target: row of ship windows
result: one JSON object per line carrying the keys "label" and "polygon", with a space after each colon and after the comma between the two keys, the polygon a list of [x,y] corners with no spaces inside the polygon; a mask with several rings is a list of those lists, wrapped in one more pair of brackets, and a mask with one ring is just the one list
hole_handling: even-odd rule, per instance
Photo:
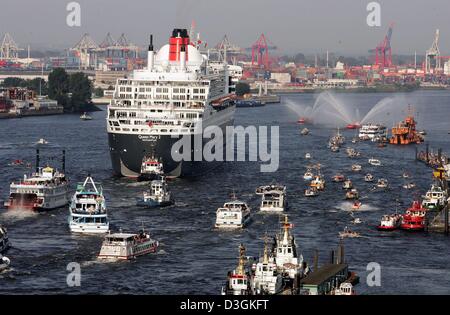
{"label": "row of ship windows", "polygon": [[[109,118],[136,118],[137,117],[137,113],[135,112],[128,112],[130,113],[124,112],[119,112],[119,111],[115,113],[115,117],[114,117],[114,113],[110,113]],[[201,113],[180,113],[176,116],[179,118],[181,118],[194,119],[199,117],[199,118],[203,117]],[[157,110],[156,112],[157,112],[161,113],[163,111],[161,110]],[[150,112],[154,112],[156,111],[155,110],[151,110]]]}
{"label": "row of ship windows", "polygon": [[[178,94],[179,93],[190,93],[192,89],[192,93],[197,94],[203,94],[207,91],[206,90],[205,88],[194,88],[190,89],[182,88],[172,88],[172,93]],[[141,88],[136,88],[135,91],[138,92],[138,91],[143,93],[147,92],[148,93],[152,92],[154,90],[152,88],[148,88],[140,87]],[[119,86],[119,92],[133,92],[133,88],[131,87],[125,87],[121,86],[120,88]],[[155,88],[156,93],[169,93],[170,88]]]}
{"label": "row of ship windows", "polygon": [[[178,95],[172,95],[172,97],[168,94],[159,94],[152,96],[154,95],[148,94],[141,94],[139,95],[135,95],[134,98],[137,99],[153,99],[160,100],[162,99],[167,100],[171,99],[178,100],[190,100],[188,99],[197,100],[203,100],[207,97],[206,96],[205,94],[193,95],[192,96],[188,94]],[[122,99],[133,99],[133,94],[131,93],[119,93],[119,98]]]}
{"label": "row of ship windows", "polygon": [[[125,80],[121,79],[123,80],[119,80],[119,85],[139,86],[148,86],[152,87],[157,86],[169,86],[171,85],[164,81],[155,81],[141,82],[137,82],[133,85],[133,81],[129,80]],[[192,82],[177,82],[177,86],[184,86],[188,87],[192,86]],[[201,82],[196,82],[197,85],[205,86],[209,86],[211,82],[207,81],[199,81]]]}
{"label": "row of ship windows", "polygon": [[[140,129],[132,128],[130,131],[130,128],[119,128],[115,127],[117,128],[112,128],[112,130],[118,131],[131,132],[129,131],[136,132],[148,132],[148,129]],[[190,130],[188,129],[154,129],[154,131],[159,132],[187,132]],[[193,130],[195,129],[190,129],[191,132],[195,131]]]}

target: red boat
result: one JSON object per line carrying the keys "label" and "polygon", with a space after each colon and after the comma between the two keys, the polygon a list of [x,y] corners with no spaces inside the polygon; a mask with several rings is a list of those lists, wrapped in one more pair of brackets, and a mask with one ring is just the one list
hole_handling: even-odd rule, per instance
{"label": "red boat", "polygon": [[361,128],[361,124],[356,122],[355,123],[351,123],[346,126],[347,129],[359,129]]}
{"label": "red boat", "polygon": [[404,230],[415,231],[424,231],[426,224],[426,219],[425,217],[427,210],[420,205],[422,204],[418,201],[414,201],[411,207],[407,209],[407,210],[403,216],[402,222],[400,228]]}
{"label": "red boat", "polygon": [[303,124],[306,123],[306,119],[301,117],[298,121],[299,124]]}

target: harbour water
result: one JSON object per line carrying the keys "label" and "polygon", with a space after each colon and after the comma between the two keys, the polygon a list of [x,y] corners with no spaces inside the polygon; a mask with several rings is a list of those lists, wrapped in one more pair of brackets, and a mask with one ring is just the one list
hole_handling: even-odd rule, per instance
{"label": "harbour water", "polygon": [[[60,149],[66,149],[67,174],[75,190],[75,182],[81,181],[90,173],[97,182],[103,183],[112,230],[135,231],[143,225],[160,243],[159,252],[126,262],[98,262],[96,258],[103,238],[96,236],[77,236],[70,233],[67,222],[68,207],[40,214],[8,212],[1,206],[0,223],[7,227],[13,247],[7,254],[12,263],[13,270],[0,274],[0,294],[70,294],[74,293],[127,294],[219,294],[228,272],[236,266],[239,244],[244,243],[250,256],[262,255],[264,233],[271,235],[279,230],[279,216],[257,214],[260,199],[254,193],[255,187],[275,181],[287,185],[290,221],[295,225],[292,232],[305,259],[312,264],[314,250],[319,250],[320,264],[329,259],[329,252],[339,244],[338,233],[348,226],[363,237],[344,240],[346,256],[351,268],[361,276],[361,284],[356,287],[357,294],[450,294],[450,238],[441,234],[376,231],[375,227],[383,214],[404,210],[413,200],[425,193],[431,183],[431,170],[414,159],[414,146],[378,148],[372,143],[351,144],[349,140],[355,135],[355,130],[340,130],[348,140],[345,146],[355,147],[363,153],[361,158],[349,159],[344,152],[332,153],[327,147],[328,138],[335,132],[335,126],[323,127],[308,125],[312,135],[300,136],[296,106],[313,105],[317,95],[285,95],[281,103],[262,107],[236,109],[235,125],[280,125],[280,167],[276,173],[260,173],[260,162],[228,162],[210,174],[192,179],[175,179],[169,183],[176,205],[158,210],[149,210],[135,206],[135,199],[145,188],[146,183],[112,177],[105,123],[105,111],[93,113],[94,121],[81,121],[78,115],[68,115],[4,120],[0,121],[0,198],[3,203],[9,192],[9,183],[22,177],[26,169],[7,166],[12,160],[23,159],[34,163],[36,141],[43,137],[50,143],[42,147],[42,161],[46,155],[60,155]],[[410,102],[417,110],[418,128],[427,130],[426,138],[432,147],[450,151],[450,91],[418,91],[410,94],[340,94],[336,96],[343,103],[353,104],[362,115],[386,97],[392,97],[400,103]],[[239,198],[247,202],[252,209],[253,221],[245,230],[237,232],[220,232],[213,229],[216,209],[228,200],[233,190]],[[318,197],[309,199],[302,194],[307,185],[302,177],[310,161],[303,158],[308,151],[312,154],[312,161],[320,163],[327,182],[325,190]],[[341,184],[331,182],[331,177],[338,172],[350,177],[360,192],[363,207],[354,214],[364,222],[352,227],[350,213],[351,203],[345,201]],[[377,178],[386,177],[392,186],[389,191],[370,192],[371,184],[363,182],[365,172],[370,172]],[[366,267],[371,261],[381,265],[381,287],[369,287],[366,283]],[[71,261],[81,264],[81,287],[69,287],[66,282],[67,266]],[[417,186],[412,190],[402,189],[404,171],[408,171]],[[383,167],[370,166],[366,160],[372,157],[380,159]],[[356,162],[363,166],[362,172],[353,174],[349,168]],[[404,118],[404,114],[390,117],[393,123]],[[59,160],[52,160],[53,164],[59,165]]]}

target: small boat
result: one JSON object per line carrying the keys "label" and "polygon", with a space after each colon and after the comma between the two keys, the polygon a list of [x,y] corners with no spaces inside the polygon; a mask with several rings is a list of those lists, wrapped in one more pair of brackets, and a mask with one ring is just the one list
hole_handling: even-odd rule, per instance
{"label": "small boat", "polygon": [[300,133],[302,134],[300,135],[308,135],[310,132],[308,128],[303,128]]}
{"label": "small boat", "polygon": [[409,173],[405,172],[402,174],[402,177],[406,179],[406,178],[410,178],[410,177]]}
{"label": "small boat", "polygon": [[300,124],[305,124],[306,123],[306,119],[302,117],[298,119],[297,123]]}
{"label": "small boat", "polygon": [[141,166],[141,170],[140,174],[138,178],[140,180],[150,180],[155,179],[164,174],[163,165],[163,163],[158,159],[152,156],[145,156],[142,161]]}
{"label": "small boat", "polygon": [[333,295],[347,296],[356,295],[354,288],[353,290],[353,285],[349,282],[344,282],[340,284],[339,288],[337,288],[332,291],[332,295]]}
{"label": "small boat", "polygon": [[43,138],[40,138],[36,143],[36,144],[41,145],[48,144],[49,142]]}
{"label": "small boat", "polygon": [[389,231],[391,231],[399,228],[402,221],[402,216],[398,214],[393,214],[389,215],[383,215],[381,219],[380,223],[377,227],[378,230]]}
{"label": "small boat", "polygon": [[380,160],[372,158],[368,160],[368,163],[373,166],[381,166],[381,164]]}
{"label": "small boat", "polygon": [[319,195],[319,193],[318,189],[314,187],[310,187],[305,190],[304,195],[307,197],[315,197]]}
{"label": "small boat", "polygon": [[[281,185],[270,185],[268,189],[263,190],[261,203],[260,207],[260,211],[265,212],[283,212],[287,206],[286,195],[286,187]],[[261,187],[267,187],[266,185]]]}
{"label": "small boat", "polygon": [[365,182],[373,182],[374,178],[375,177],[371,174],[370,173],[366,174],[364,178]]}
{"label": "small boat", "polygon": [[0,254],[7,251],[10,247],[11,246],[10,243],[8,236],[7,229],[4,227],[0,225]]}
{"label": "small boat", "polygon": [[359,197],[359,193],[357,189],[354,188],[346,192],[345,199],[358,199]]}
{"label": "small boat", "polygon": [[411,231],[423,231],[426,226],[426,217],[427,209],[422,207],[419,201],[414,201],[411,207],[407,209],[405,213],[402,217],[402,221],[400,227],[401,229]]}
{"label": "small boat", "polygon": [[334,175],[332,179],[334,183],[335,182],[344,182],[345,180],[345,176],[343,174],[337,173],[339,174]]}
{"label": "small boat", "polygon": [[81,121],[82,120],[91,120],[94,119],[85,112],[80,116]]}
{"label": "small boat", "polygon": [[345,189],[352,189],[353,187],[352,181],[349,179],[348,179],[344,181],[342,188]]}
{"label": "small boat", "polygon": [[310,153],[306,153],[305,155],[305,159],[311,159],[311,154]]}
{"label": "small boat", "polygon": [[216,212],[216,219],[215,228],[236,229],[243,228],[249,223],[250,219],[250,209],[246,203],[236,199],[235,195],[233,195],[233,200],[229,202],[224,203],[223,207],[218,208]]}
{"label": "small boat", "polygon": [[344,231],[340,232],[339,231],[339,236],[341,239],[344,238],[348,237],[349,238],[353,238],[360,237],[360,234],[356,232],[352,231],[346,227],[345,226]]}
{"label": "small boat", "polygon": [[325,185],[325,181],[323,177],[320,175],[316,175],[312,181],[310,183],[310,187],[315,188],[320,191],[323,190],[324,190]]}
{"label": "small boat", "polygon": [[151,253],[155,253],[159,245],[159,242],[151,238],[149,233],[147,233],[142,229],[138,234],[128,233],[110,233],[105,236],[98,258],[103,259],[116,259],[127,260]]}
{"label": "small boat", "polygon": [[388,186],[388,181],[386,179],[382,178],[380,178],[377,182],[376,187],[381,188],[387,188]]}
{"label": "small boat", "polygon": [[308,169],[307,172],[304,173],[303,178],[305,180],[309,181],[313,179],[314,175],[310,169]]}
{"label": "small boat", "polygon": [[362,166],[358,164],[353,164],[351,168],[353,170],[351,171],[357,172],[362,170]]}
{"label": "small boat", "polygon": [[172,205],[173,203],[169,189],[164,177],[159,180],[155,180],[151,181],[149,190],[143,192],[143,197],[137,200],[137,206],[149,207],[147,208],[162,207]]}
{"label": "small boat", "polygon": [[352,138],[351,142],[354,144],[356,144],[357,143],[359,139],[357,137],[353,137],[355,138]]}
{"label": "small boat", "polygon": [[362,222],[363,221],[359,218],[355,218],[350,222],[353,224],[361,224]]}
{"label": "small boat", "polygon": [[70,214],[68,220],[71,232],[76,233],[84,233],[88,234],[107,233],[109,230],[109,223],[105,201],[102,186],[94,182],[91,176],[88,176],[83,183],[79,183],[75,193],[72,198],[69,208]]}
{"label": "small boat", "polygon": [[8,166],[24,166],[25,164],[26,163],[22,160],[18,160],[20,159],[16,160],[15,160],[9,163],[8,162]]}
{"label": "small boat", "polygon": [[357,200],[353,203],[352,208],[352,210],[359,210],[361,208],[362,204],[359,200]]}
{"label": "small boat", "polygon": [[418,132],[419,134],[424,136],[428,134],[427,133],[425,130],[422,130]]}
{"label": "small boat", "polygon": [[411,189],[416,187],[416,185],[414,183],[410,182],[411,183],[407,183],[403,185],[403,188],[406,189]]}
{"label": "small boat", "polygon": [[353,122],[355,123],[349,123],[346,127],[346,129],[357,129],[361,128],[361,124],[357,122]]}
{"label": "small boat", "polygon": [[338,145],[332,145],[330,148],[331,151],[334,152],[339,152],[340,149]]}
{"label": "small boat", "polygon": [[1,272],[9,268],[11,261],[10,263],[10,259],[4,256],[3,257],[0,253],[0,272]]}

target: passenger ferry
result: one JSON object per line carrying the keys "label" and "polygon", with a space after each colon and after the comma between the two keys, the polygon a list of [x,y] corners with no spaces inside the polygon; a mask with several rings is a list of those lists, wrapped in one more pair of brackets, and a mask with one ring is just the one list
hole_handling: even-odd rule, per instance
{"label": "passenger ferry", "polygon": [[37,168],[36,172],[30,176],[24,175],[23,181],[13,182],[10,185],[10,194],[9,198],[4,204],[6,208],[10,209],[42,211],[58,208],[67,205],[69,200],[68,195],[68,182],[64,173],[58,171],[51,167],[48,166],[44,168]]}
{"label": "passenger ferry", "polygon": [[120,233],[110,233],[105,236],[98,258],[103,259],[112,259],[129,260],[147,254],[156,252],[160,243],[149,236],[151,235],[142,230],[137,234],[127,233],[118,232]]}
{"label": "passenger ferry", "polygon": [[[151,155],[163,162],[166,176],[194,176],[206,172],[218,163],[209,162],[195,152],[202,152],[204,145],[211,140],[201,137],[204,129],[210,126],[218,126],[223,132],[223,146],[227,145],[225,127],[233,125],[235,108],[235,82],[243,75],[241,67],[211,60],[207,54],[202,54],[197,44],[192,42],[186,29],[174,28],[168,43],[155,52],[151,35],[148,50],[148,61],[146,69],[135,70],[130,76],[118,79],[111,102],[108,107],[107,126],[110,153],[114,172],[118,176],[138,177],[141,171],[141,164],[144,156]],[[172,156],[172,148],[182,137],[186,137],[189,143],[193,143],[196,136],[201,136],[200,148],[192,151],[180,160]]]}
{"label": "passenger ferry", "polygon": [[447,198],[447,194],[445,190],[443,190],[440,186],[436,185],[433,184],[426,194],[423,198],[422,205],[423,207],[428,209],[429,210],[438,210],[443,207],[445,206]]}
{"label": "passenger ferry", "polygon": [[386,127],[379,124],[363,124],[359,130],[359,134],[358,136],[360,140],[366,140],[379,139],[386,138],[387,136],[387,129]]}
{"label": "passenger ferry", "polygon": [[260,211],[265,212],[283,212],[287,206],[286,195],[286,186],[278,185],[271,185],[267,186],[262,186],[257,189],[257,194],[262,195],[262,199],[260,209]]}
{"label": "passenger ferry", "polygon": [[263,257],[259,259],[258,263],[253,263],[252,268],[251,287],[253,294],[259,295],[268,294],[277,294],[281,292],[283,288],[283,278],[277,267],[277,265],[274,260],[274,258],[271,254],[268,247],[267,238],[265,238],[264,251]]}
{"label": "passenger ferry", "polygon": [[7,229],[4,227],[0,225],[0,254],[6,251],[10,248],[10,242],[8,236]]}
{"label": "passenger ferry", "polygon": [[414,201],[411,207],[407,209],[405,213],[402,218],[402,222],[400,226],[401,229],[411,231],[423,231],[426,227],[426,217],[427,209],[422,207],[419,201]]}
{"label": "passenger ferry", "polygon": [[73,195],[69,209],[70,213],[68,220],[71,232],[78,233],[94,234],[101,233],[107,233],[109,230],[109,223],[103,190],[101,185],[95,183],[91,176],[88,176],[83,183],[78,184],[75,194]]}
{"label": "passenger ferry", "polygon": [[241,244],[239,247],[239,262],[237,267],[233,271],[228,273],[227,280],[225,285],[222,289],[222,295],[250,295],[251,293],[250,279],[249,274],[246,270],[246,265],[247,259],[245,255],[245,247]]}
{"label": "passenger ferry", "polygon": [[246,203],[238,200],[233,196],[234,201],[227,202],[221,207],[217,209],[216,214],[216,220],[215,227],[222,229],[234,229],[243,228],[249,223],[250,219],[250,209]]}
{"label": "passenger ferry", "polygon": [[167,183],[163,177],[159,180],[155,180],[151,181],[150,186],[150,190],[143,192],[143,197],[137,200],[137,205],[150,208],[157,207],[163,207],[168,206],[173,204],[173,202],[170,191],[169,191]]}

